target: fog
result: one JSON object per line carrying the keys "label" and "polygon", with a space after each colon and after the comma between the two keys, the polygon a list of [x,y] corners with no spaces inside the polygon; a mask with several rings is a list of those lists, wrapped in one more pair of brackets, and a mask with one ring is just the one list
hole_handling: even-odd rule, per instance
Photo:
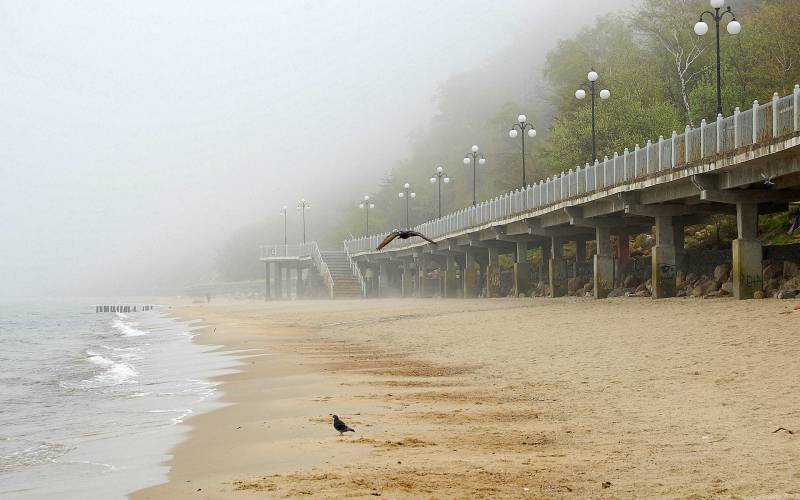
{"label": "fog", "polygon": [[[239,226],[277,215],[280,205],[289,205],[291,212],[301,196],[311,201],[311,236],[322,233],[340,201],[337,192],[368,190],[407,152],[410,132],[425,126],[435,112],[434,100],[439,84],[455,73],[487,66],[500,50],[513,57],[513,41],[541,44],[542,57],[555,42],[601,14],[629,5],[631,0],[548,0],[404,2],[392,1],[135,1],[7,2],[0,2],[0,135],[0,297],[138,292],[167,283],[179,288],[189,275],[199,281],[212,275],[214,249]],[[536,71],[524,61],[518,61],[520,79],[509,83],[509,92],[525,92]]]}

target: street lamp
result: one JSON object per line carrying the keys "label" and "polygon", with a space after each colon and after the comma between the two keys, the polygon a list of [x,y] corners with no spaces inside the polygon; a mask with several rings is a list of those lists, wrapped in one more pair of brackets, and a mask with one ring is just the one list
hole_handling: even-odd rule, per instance
{"label": "street lamp", "polygon": [[366,216],[366,235],[369,236],[369,210],[375,207],[374,203],[371,204],[369,195],[365,195],[363,199],[364,201],[359,204],[359,208],[365,210]]}
{"label": "street lamp", "polygon": [[471,161],[473,168],[473,198],[472,205],[475,206],[476,204],[476,163],[482,165],[486,164],[486,160],[483,154],[479,152],[479,148],[477,145],[473,145],[470,152],[466,154],[463,161],[465,165],[469,165]]}
{"label": "street lamp", "polygon": [[288,206],[284,205],[279,213],[283,217],[284,225],[284,257],[288,252],[287,229],[287,210]]}
{"label": "street lamp", "polygon": [[[596,88],[596,82],[599,74],[592,69],[587,75],[591,96],[591,114],[592,136],[592,163],[596,162],[596,137],[595,114]],[[586,92],[582,87],[575,92],[576,99],[583,100],[586,96]],[[599,93],[601,99],[606,100],[610,98],[610,91],[606,89],[602,89]]]}
{"label": "street lamp", "polygon": [[406,227],[410,230],[409,215],[409,198],[416,198],[416,193],[411,191],[410,183],[404,183],[404,190],[398,194],[399,199],[405,198],[406,204]]}
{"label": "street lamp", "polygon": [[297,209],[302,214],[303,236],[303,245],[307,244],[306,243],[306,223],[305,212],[310,209],[310,204],[304,199],[302,199],[298,202]]}
{"label": "street lamp", "polygon": [[442,192],[441,194],[442,183],[447,184],[450,182],[450,178],[444,173],[443,167],[438,166],[435,173],[430,179],[431,184],[438,184],[438,217],[441,218],[442,214]]}
{"label": "street lamp", "polygon": [[518,123],[513,124],[509,132],[509,136],[513,139],[520,135],[519,132],[521,132],[522,150],[522,188],[526,188],[525,148],[525,139],[526,131],[527,129],[527,134],[530,138],[534,138],[536,135],[536,130],[534,129],[532,124],[528,123],[526,115],[520,114],[518,117]]}
{"label": "street lamp", "polygon": [[724,11],[720,12],[724,4],[724,0],[710,0],[710,4],[714,11],[704,11],[700,16],[699,20],[694,26],[694,31],[697,35],[702,36],[708,32],[708,24],[703,21],[703,16],[708,14],[715,23],[716,29],[716,61],[717,83],[717,115],[722,114],[721,79],[720,44],[720,23],[726,14],[730,14],[732,19],[727,25],[726,29],[729,34],[735,35],[741,32],[741,26],[729,5]]}

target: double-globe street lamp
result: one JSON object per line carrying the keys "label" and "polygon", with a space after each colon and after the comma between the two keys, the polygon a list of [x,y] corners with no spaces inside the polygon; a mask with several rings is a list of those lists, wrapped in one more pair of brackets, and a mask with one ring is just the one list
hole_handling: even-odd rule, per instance
{"label": "double-globe street lamp", "polygon": [[526,133],[530,138],[534,138],[536,135],[536,131],[531,123],[527,123],[527,116],[521,113],[518,117],[518,123],[513,124],[509,132],[509,135],[512,139],[521,134],[522,148],[521,146],[522,158],[522,187],[523,189],[527,186],[526,179],[525,152],[525,137]]}
{"label": "double-globe street lamp", "polygon": [[297,210],[301,213],[302,219],[303,233],[303,239],[302,241],[304,246],[306,243],[306,223],[305,212],[311,208],[309,203],[305,199],[301,199],[297,205]]}
{"label": "double-globe street lamp", "polygon": [[368,194],[363,197],[363,202],[359,203],[359,208],[365,210],[366,218],[366,230],[365,235],[369,236],[369,210],[375,207],[374,203],[370,202],[370,198]]}
{"label": "double-globe street lamp", "polygon": [[479,148],[477,145],[473,145],[470,152],[466,154],[463,161],[466,166],[472,163],[473,169],[473,198],[472,205],[475,206],[476,204],[476,177],[477,173],[476,164],[484,165],[487,162],[483,154],[479,152]]}
{"label": "double-globe street lamp", "polygon": [[406,228],[410,230],[409,215],[409,198],[416,198],[416,193],[411,191],[410,183],[404,183],[404,190],[398,194],[399,199],[405,198],[406,206]]}
{"label": "double-globe street lamp", "polygon": [[702,36],[708,32],[710,26],[702,20],[706,14],[710,16],[714,22],[716,27],[716,62],[717,84],[717,115],[722,114],[721,79],[720,38],[720,23],[726,14],[730,15],[732,19],[727,25],[726,29],[729,34],[735,35],[741,32],[741,26],[729,5],[723,12],[721,10],[725,2],[724,0],[710,0],[710,4],[714,11],[704,11],[700,16],[699,20],[694,26],[694,31],[697,35]]}
{"label": "double-globe street lamp", "polygon": [[431,184],[438,184],[438,217],[441,218],[442,216],[442,183],[447,184],[451,181],[444,171],[443,167],[438,166],[435,173],[430,179]]}
{"label": "double-globe street lamp", "polygon": [[[595,163],[597,158],[596,151],[596,132],[595,115],[596,93],[596,82],[598,79],[598,73],[592,68],[587,75],[587,78],[589,82],[589,89],[591,96],[591,116],[592,138],[592,163]],[[575,93],[575,97],[580,100],[586,99],[586,89],[580,88]],[[606,89],[602,89],[599,93],[599,95],[602,100],[606,100],[610,98],[610,91]]]}

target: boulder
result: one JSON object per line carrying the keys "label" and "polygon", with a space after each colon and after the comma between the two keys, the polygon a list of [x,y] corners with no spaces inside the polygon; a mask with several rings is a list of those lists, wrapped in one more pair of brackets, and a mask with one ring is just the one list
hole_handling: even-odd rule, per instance
{"label": "boulder", "polygon": [[784,261],[783,266],[782,274],[784,279],[790,279],[795,277],[800,276],[800,266],[793,262],[789,261]]}
{"label": "boulder", "polygon": [[584,292],[588,294],[592,292],[593,290],[593,281],[590,281],[586,283],[583,288]]}
{"label": "boulder", "polygon": [[686,284],[693,286],[698,279],[699,278],[696,274],[692,273],[690,273],[685,277]]}
{"label": "boulder", "polygon": [[780,299],[791,299],[795,298],[800,294],[800,290],[783,290],[779,292],[778,291],[777,298]]}
{"label": "boulder", "polygon": [[783,270],[782,266],[779,266],[775,264],[770,264],[763,269],[763,278],[765,282],[774,279],[780,279],[783,274]]}
{"label": "boulder", "polygon": [[643,291],[648,291],[648,289],[646,283],[643,283],[641,284],[633,290],[633,293],[637,294]]}
{"label": "boulder", "polygon": [[617,289],[613,289],[608,295],[608,298],[619,297],[624,295],[625,294],[625,290],[621,288],[615,288]]}
{"label": "boulder", "polygon": [[686,282],[686,276],[684,272],[679,270],[676,274],[676,284],[678,288],[681,288],[685,286]]}
{"label": "boulder", "polygon": [[729,280],[722,284],[722,285],[720,289],[720,295],[724,294],[724,295],[728,296],[733,294],[733,282]]}
{"label": "boulder", "polygon": [[723,283],[728,279],[731,269],[730,264],[726,263],[721,264],[717,265],[714,271],[714,279],[722,283]]}
{"label": "boulder", "polygon": [[703,288],[701,286],[697,286],[692,289],[691,295],[694,297],[698,298],[703,296],[704,294]]}
{"label": "boulder", "polygon": [[638,284],[639,286],[639,279],[636,277],[632,275],[628,275],[623,279],[623,284],[624,288],[635,288]]}
{"label": "boulder", "polygon": [[719,291],[712,291],[704,295],[705,300],[706,299],[719,297],[720,295]]}
{"label": "boulder", "polygon": [[764,299],[765,297],[765,296],[764,292],[760,291],[756,291],[753,298],[756,299]]}
{"label": "boulder", "polygon": [[650,291],[646,289],[644,290],[642,290],[635,293],[635,296],[640,297],[651,297],[652,295]]}
{"label": "boulder", "polygon": [[778,291],[795,291],[800,290],[800,276],[797,276],[787,280],[783,283],[782,283],[778,289]]}
{"label": "boulder", "polygon": [[576,292],[584,287],[585,283],[584,278],[580,277],[569,278],[567,287],[569,294],[575,294]]}

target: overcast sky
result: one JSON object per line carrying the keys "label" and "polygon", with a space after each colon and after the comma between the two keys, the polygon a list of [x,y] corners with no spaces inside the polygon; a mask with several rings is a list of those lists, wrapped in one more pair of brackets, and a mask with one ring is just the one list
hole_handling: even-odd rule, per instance
{"label": "overcast sky", "polygon": [[389,1],[113,1],[1,1],[0,11],[0,135],[0,296],[81,293],[100,290],[190,254],[207,254],[235,228],[302,197],[323,199],[343,183],[376,184],[395,157],[405,153],[409,131],[423,127],[435,111],[432,101],[438,84],[454,73],[479,66],[522,31],[547,27],[567,35],[602,12],[629,4],[629,0]]}

